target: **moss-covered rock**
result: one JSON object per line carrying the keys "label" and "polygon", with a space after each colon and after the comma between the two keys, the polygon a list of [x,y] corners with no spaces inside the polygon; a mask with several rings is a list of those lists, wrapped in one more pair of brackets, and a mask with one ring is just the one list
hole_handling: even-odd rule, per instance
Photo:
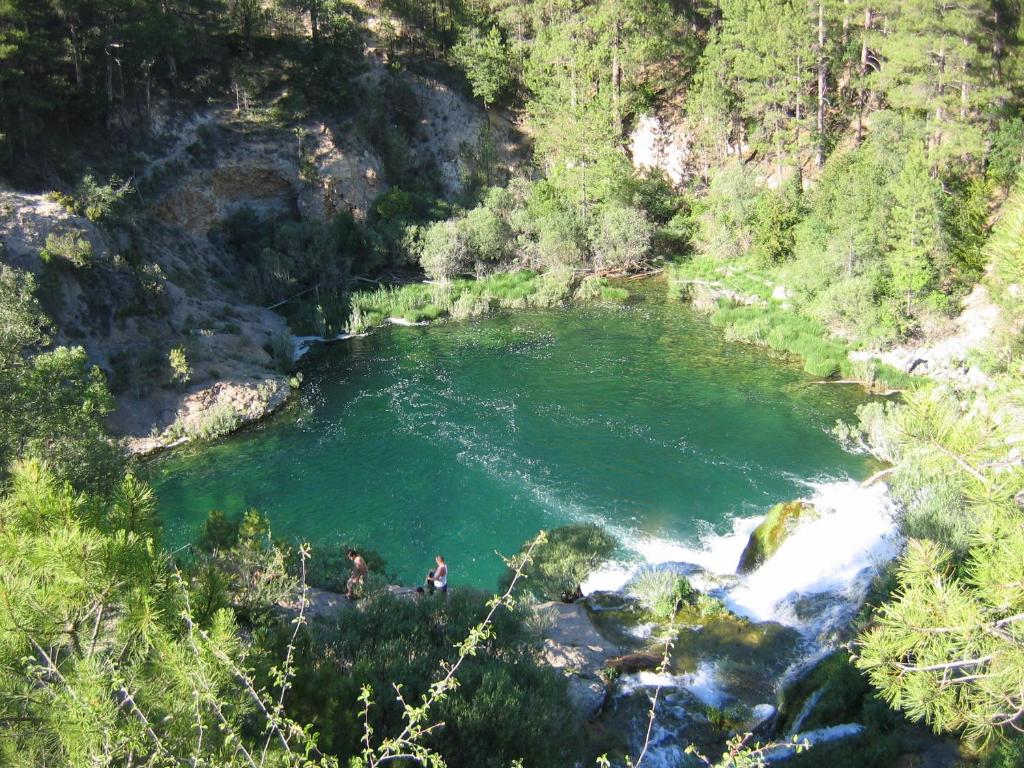
{"label": "moss-covered rock", "polygon": [[765,519],[751,534],[748,542],[741,556],[736,571],[741,574],[750,573],[758,568],[772,556],[801,522],[818,517],[817,510],[808,502],[797,500],[778,504],[771,509]]}
{"label": "moss-covered rock", "polygon": [[822,659],[812,667],[786,684],[780,692],[778,711],[774,729],[777,734],[787,734],[798,731],[807,731],[860,720],[865,698],[870,698],[871,688],[866,678],[851,664],[847,651],[837,650]]}

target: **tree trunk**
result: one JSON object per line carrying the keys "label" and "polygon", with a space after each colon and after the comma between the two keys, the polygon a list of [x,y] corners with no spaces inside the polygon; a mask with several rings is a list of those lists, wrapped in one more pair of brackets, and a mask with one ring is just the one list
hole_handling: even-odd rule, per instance
{"label": "tree trunk", "polygon": [[[970,86],[968,80],[968,62],[965,56],[961,66],[961,99],[959,115],[962,120],[967,117],[969,109],[969,94]],[[970,45],[970,40],[964,39],[965,48]]]}
{"label": "tree trunk", "polygon": [[176,60],[173,51],[169,50],[167,53],[168,71],[168,77],[171,82],[172,90],[176,90],[177,77]]}
{"label": "tree trunk", "polygon": [[81,53],[76,24],[71,23],[69,27],[72,46],[73,62],[76,86],[80,92],[84,88],[83,76],[81,62]]}
{"label": "tree trunk", "polygon": [[113,59],[109,51],[106,54],[106,64],[105,87],[108,104],[112,104],[113,100]]}
{"label": "tree trunk", "polygon": [[870,8],[866,8],[864,19],[862,39],[860,66],[860,73],[862,76],[866,74],[868,66],[868,33],[872,25],[872,12]]}
{"label": "tree trunk", "polygon": [[861,144],[863,137],[863,120],[868,94],[867,90],[864,84],[868,69],[868,57],[869,53],[868,42],[868,35],[873,23],[871,7],[867,7],[865,11],[863,23],[860,63],[860,84],[858,98],[858,110],[856,136],[856,145]]}
{"label": "tree trunk", "polygon": [[825,154],[825,104],[827,80],[827,63],[825,47],[826,40],[825,33],[824,6],[823,0],[819,0],[818,5],[818,61],[817,84],[817,119],[816,123],[818,138],[817,167],[821,168],[824,164]]}

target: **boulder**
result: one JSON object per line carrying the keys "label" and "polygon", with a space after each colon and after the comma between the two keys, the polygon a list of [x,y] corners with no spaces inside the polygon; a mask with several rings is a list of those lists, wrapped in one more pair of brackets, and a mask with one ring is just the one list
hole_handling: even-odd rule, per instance
{"label": "boulder", "polygon": [[618,654],[619,650],[597,632],[584,607],[578,604],[567,604],[553,601],[538,605],[535,610],[542,625],[541,636],[544,650],[543,655],[546,662],[554,668],[572,671],[585,675],[595,676],[608,659]]}
{"label": "boulder", "polygon": [[600,635],[595,628],[585,608],[580,604],[568,604],[554,601],[540,604],[535,608],[541,635],[543,660],[551,667],[560,670],[568,677],[569,696],[583,720],[591,720],[605,705],[606,688],[598,673],[603,669],[608,660],[622,651]]}
{"label": "boulder", "polygon": [[765,563],[779,548],[787,537],[803,522],[817,517],[817,510],[809,503],[801,500],[797,500],[778,504],[771,509],[765,519],[751,534],[748,542],[741,555],[737,568],[737,573],[746,574],[755,570]]}
{"label": "boulder", "polygon": [[592,719],[601,711],[604,706],[607,694],[607,688],[600,680],[573,675],[568,680],[568,693],[570,701],[582,717],[586,720]]}

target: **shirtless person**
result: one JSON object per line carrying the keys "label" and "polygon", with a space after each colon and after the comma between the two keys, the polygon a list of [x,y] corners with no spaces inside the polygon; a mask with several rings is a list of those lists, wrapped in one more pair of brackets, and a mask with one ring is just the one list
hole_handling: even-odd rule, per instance
{"label": "shirtless person", "polygon": [[353,564],[353,568],[347,583],[347,592],[346,597],[351,600],[355,599],[354,588],[357,585],[362,586],[368,573],[368,568],[363,558],[354,550],[349,550],[347,554]]}
{"label": "shirtless person", "polygon": [[447,594],[448,568],[442,555],[436,555],[436,568],[428,573],[426,580],[427,588],[430,594],[434,594],[435,590],[439,591],[443,594]]}

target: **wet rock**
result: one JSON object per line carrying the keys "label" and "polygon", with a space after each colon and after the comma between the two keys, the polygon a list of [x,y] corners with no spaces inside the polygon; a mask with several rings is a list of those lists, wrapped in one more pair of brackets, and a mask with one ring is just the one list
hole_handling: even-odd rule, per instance
{"label": "wet rock", "polygon": [[763,522],[751,533],[748,543],[742,553],[737,568],[737,573],[746,574],[757,569],[775,553],[789,535],[797,528],[800,523],[817,517],[817,512],[813,505],[805,501],[797,500],[778,504],[771,509]]}
{"label": "wet rock", "polygon": [[788,735],[798,731],[813,730],[847,722],[860,715],[865,698],[871,696],[871,689],[867,681],[851,663],[846,651],[838,650],[805,667],[790,678],[783,686],[780,693],[778,713],[773,724],[773,730],[776,735]]}
{"label": "wet rock", "polygon": [[618,611],[626,609],[629,605],[629,600],[622,594],[615,592],[594,592],[588,595],[579,603],[586,606],[589,610],[597,612],[602,611]]}

